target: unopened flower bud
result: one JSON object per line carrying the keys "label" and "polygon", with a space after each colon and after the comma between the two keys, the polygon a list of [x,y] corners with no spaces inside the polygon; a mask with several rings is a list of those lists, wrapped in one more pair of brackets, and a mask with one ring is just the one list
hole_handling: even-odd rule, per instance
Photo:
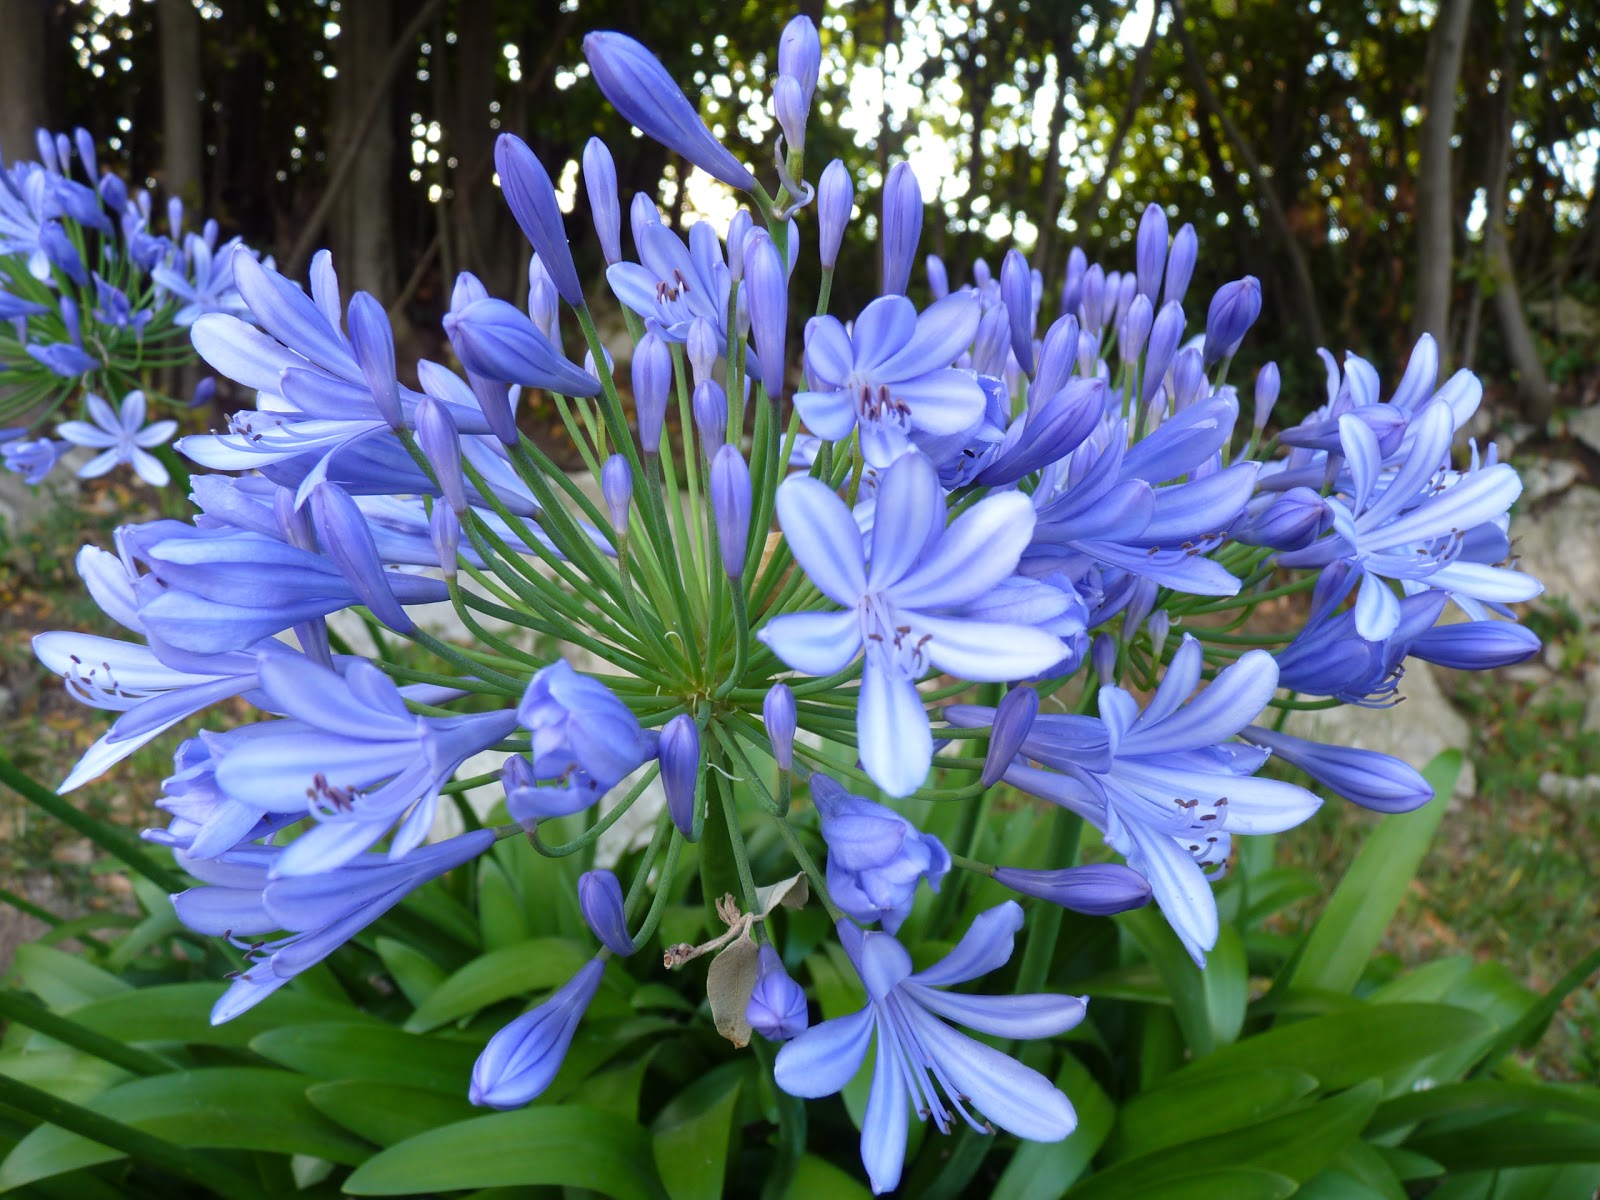
{"label": "unopened flower bud", "polygon": [[[1247,511],[1230,531],[1230,536],[1243,544],[1273,548],[1280,551],[1292,551],[1306,548],[1332,526],[1332,513],[1324,498],[1310,487],[1293,487],[1275,497],[1257,511]],[[1268,500],[1265,495],[1256,500]]]}
{"label": "unopened flower bud", "polygon": [[773,102],[774,114],[783,133],[788,153],[804,154],[806,127],[809,114],[809,106],[799,81],[788,75],[780,74],[773,84]]}
{"label": "unopened flower bud", "polygon": [[1096,634],[1091,644],[1091,661],[1101,686],[1115,683],[1115,671],[1117,656],[1117,646],[1115,640],[1107,634]]}
{"label": "unopened flower bud", "polygon": [[1003,303],[1008,314],[1011,349],[1024,374],[1031,377],[1034,372],[1033,338],[1036,316],[1034,305],[1032,272],[1020,251],[1011,248],[1004,257],[1001,274],[1001,291]]}
{"label": "unopened flower bud", "polygon": [[1153,661],[1160,662],[1170,632],[1171,620],[1169,612],[1165,609],[1159,609],[1151,615],[1147,623],[1147,628],[1150,638]]}
{"label": "unopened flower bud", "polygon": [[[753,226],[753,220],[748,210],[742,207],[736,210],[729,223],[726,242],[729,269],[732,282],[741,283],[745,275],[746,245]],[[744,298],[741,296],[741,309],[745,308]]]}
{"label": "unopened flower bud", "polygon": [[787,272],[771,239],[763,235],[753,235],[747,239],[745,250],[746,291],[761,377],[769,396],[775,401],[781,399],[783,393],[787,321]]}
{"label": "unopened flower bud", "polygon": [[891,168],[883,188],[881,227],[883,294],[905,294],[920,235],[923,219],[923,198],[918,180],[908,164],[900,161]]}
{"label": "unopened flower bud", "polygon": [[636,345],[632,362],[632,379],[638,434],[641,446],[647,454],[659,453],[673,375],[671,354],[665,341],[652,329]]}
{"label": "unopened flower bud", "polygon": [[1039,709],[1039,694],[1031,687],[1021,686],[1009,690],[996,709],[981,779],[984,788],[995,786],[1015,759],[1031,729]]}
{"label": "unopened flower bud", "polygon": [[695,386],[692,402],[693,417],[704,453],[709,461],[714,459],[725,444],[729,410],[726,394],[723,388],[712,379],[704,379]]}
{"label": "unopened flower bud", "polygon": [[442,571],[446,579],[454,579],[457,573],[457,559],[461,534],[460,520],[448,504],[435,503],[430,516],[430,536]]}
{"label": "unopened flower bud", "polygon": [[1142,293],[1137,293],[1132,300],[1119,330],[1120,351],[1125,362],[1135,362],[1142,353],[1153,322],[1153,314],[1149,299]]}
{"label": "unopened flower bud", "polygon": [[1160,204],[1147,204],[1142,214],[1136,237],[1136,285],[1138,293],[1146,297],[1153,307],[1158,298],[1164,269],[1168,254],[1168,220]]}
{"label": "unopened flower bud", "polygon": [[620,454],[614,454],[608,458],[602,469],[601,480],[602,493],[613,528],[619,536],[626,534],[633,491],[633,474],[627,458]]}
{"label": "unopened flower bud", "polygon": [[1086,255],[1080,247],[1075,246],[1070,249],[1062,292],[1061,311],[1063,315],[1078,315],[1082,299],[1083,283],[1088,266]]}
{"label": "unopened flower bud", "polygon": [[495,162],[502,190],[518,224],[541,259],[562,298],[575,307],[582,307],[584,300],[569,246],[563,218],[554,187],[544,167],[530,147],[514,134],[501,133],[495,145]]}
{"label": "unopened flower bud", "polygon": [[1022,894],[1042,899],[1080,913],[1100,916],[1109,915],[1141,907],[1151,899],[1152,889],[1143,876],[1122,864],[1094,864],[1053,870],[1031,870],[997,866],[993,877],[998,883]]}
{"label": "unopened flower bud", "polygon": [[792,77],[799,86],[804,105],[808,110],[812,102],[820,73],[821,51],[819,34],[811,18],[800,14],[789,21],[780,37],[778,52],[778,67],[780,75]]}
{"label": "unopened flower bud", "polygon": [[775,762],[781,770],[788,771],[793,768],[793,750],[797,719],[795,697],[787,684],[778,681],[769,689],[763,701],[763,720]]}
{"label": "unopened flower bud", "polygon": [[752,485],[748,469],[737,448],[731,445],[724,445],[717,452],[710,466],[710,493],[722,561],[726,574],[733,579],[738,580],[744,572],[750,530],[752,503]]}
{"label": "unopened flower bud", "polygon": [[661,732],[658,750],[661,780],[669,813],[677,829],[687,838],[693,835],[697,783],[700,771],[700,735],[693,718],[686,714],[681,714],[667,723]]}
{"label": "unopened flower bud", "polygon": [[1275,362],[1267,362],[1257,374],[1254,396],[1254,427],[1257,431],[1264,430],[1269,421],[1280,392],[1280,379],[1279,368]]}
{"label": "unopened flower bud", "polygon": [[722,350],[714,326],[703,317],[696,316],[690,323],[686,338],[686,349],[694,380],[697,385],[710,379],[713,368]]}
{"label": "unopened flower bud", "polygon": [[805,992],[787,973],[778,954],[770,943],[762,943],[758,954],[757,979],[747,1006],[746,1019],[751,1028],[770,1041],[784,1041],[796,1037],[809,1026]]}
{"label": "unopened flower bud", "polygon": [[468,507],[459,435],[455,422],[446,408],[432,396],[425,396],[417,405],[415,412],[416,431],[419,447],[433,469],[446,502],[451,510],[459,516]]}
{"label": "unopened flower bud", "polygon": [[536,253],[530,257],[528,270],[529,290],[527,309],[531,320],[537,329],[547,337],[555,347],[560,348],[559,311],[558,295],[556,287],[539,255]]}
{"label": "unopened flower bud", "polygon": [[937,254],[929,254],[925,259],[925,267],[930,294],[935,300],[942,299],[949,294],[948,272],[944,261]]}
{"label": "unopened flower bud", "polygon": [[1209,386],[1204,371],[1204,364],[1201,352],[1198,348],[1190,346],[1181,351],[1175,358],[1172,369],[1173,380],[1174,412],[1180,412],[1202,399],[1209,393]]}
{"label": "unopened flower bud", "polygon": [[1193,224],[1185,223],[1174,236],[1167,264],[1163,300],[1168,303],[1182,303],[1195,268],[1198,254],[1198,239]]}
{"label": "unopened flower bud", "polygon": [[595,31],[584,37],[583,50],[599,88],[620,114],[648,136],[730,186],[745,192],[756,189],[756,179],[707,128],[695,109],[653,54],[635,39],[617,32]]}
{"label": "unopened flower bud", "polygon": [[1105,324],[1105,274],[1100,265],[1096,262],[1086,269],[1081,283],[1079,315],[1082,329],[1099,334]]}
{"label": "unopened flower bud", "polygon": [[630,956],[636,948],[628,932],[622,889],[616,875],[609,870],[600,869],[584,873],[578,880],[578,893],[580,908],[585,921],[600,942],[613,953],[622,957]]}
{"label": "unopened flower bud", "polygon": [[818,185],[817,206],[819,257],[824,270],[834,270],[844,233],[853,208],[853,183],[849,170],[841,160],[835,158],[823,171]]}
{"label": "unopened flower bud", "polygon": [[649,195],[641,192],[635,194],[630,205],[630,228],[637,252],[642,253],[641,232],[646,226],[661,223],[661,214],[654,201]]}
{"label": "unopened flower bud", "polygon": [[589,201],[592,219],[608,266],[621,261],[621,213],[615,165],[609,149],[601,139],[593,136],[586,145],[582,158],[582,172]]}
{"label": "unopened flower bud", "polygon": [[585,965],[569,982],[534,1009],[509,1023],[492,1037],[474,1066],[469,1097],[473,1104],[503,1109],[520,1107],[540,1095],[554,1079],[564,1059],[580,1019],[596,993],[604,973],[604,962],[597,957]]}
{"label": "unopened flower bud", "polygon": [[1213,297],[1208,310],[1204,348],[1205,365],[1233,356],[1263,307],[1259,280],[1251,275],[1222,286]]}
{"label": "unopened flower bud", "polygon": [[1141,399],[1147,405],[1161,390],[1164,378],[1183,336],[1185,320],[1181,304],[1169,301],[1161,308],[1152,325],[1147,345]]}

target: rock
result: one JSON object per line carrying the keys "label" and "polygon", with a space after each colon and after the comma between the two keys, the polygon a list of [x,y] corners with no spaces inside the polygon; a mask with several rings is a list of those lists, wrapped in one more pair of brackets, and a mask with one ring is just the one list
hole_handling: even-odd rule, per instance
{"label": "rock", "polygon": [[1590,775],[1579,778],[1563,776],[1553,772],[1546,772],[1539,778],[1538,789],[1540,794],[1550,799],[1574,801],[1591,799],[1600,794],[1600,776]]}
{"label": "rock", "polygon": [[1574,411],[1568,417],[1568,429],[1570,434],[1590,448],[1600,452],[1600,408],[1591,407]]}
{"label": "rock", "polygon": [[1532,458],[1516,465],[1523,484],[1522,503],[1528,504],[1554,496],[1565,491],[1574,485],[1579,477],[1579,467],[1569,459]]}
{"label": "rock", "polygon": [[1558,496],[1549,507],[1531,517],[1521,517],[1512,524],[1513,551],[1520,557],[1519,568],[1539,578],[1545,585],[1545,597],[1569,599],[1578,615],[1593,619],[1593,607],[1600,594],[1600,489],[1576,485]]}
{"label": "rock", "polygon": [[[1430,666],[1413,659],[1407,665],[1401,691],[1404,701],[1393,709],[1371,709],[1347,704],[1335,709],[1292,713],[1286,731],[1324,743],[1378,751],[1401,759],[1420,770],[1437,754],[1447,749],[1470,750],[1472,732],[1466,720],[1449,704]],[[1471,796],[1476,788],[1475,773],[1471,759],[1465,761],[1454,792],[1457,797]]]}

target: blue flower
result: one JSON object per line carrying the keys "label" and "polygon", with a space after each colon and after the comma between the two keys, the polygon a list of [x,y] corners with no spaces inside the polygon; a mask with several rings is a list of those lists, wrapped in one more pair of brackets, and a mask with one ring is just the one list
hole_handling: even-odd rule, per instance
{"label": "blue flower", "polygon": [[918,830],[908,819],[891,809],[847,792],[837,782],[822,774],[811,775],[811,794],[821,819],[821,832],[828,849],[826,870],[829,894],[841,910],[861,925],[880,921],[887,932],[895,934],[911,911],[918,882],[924,880],[935,893],[951,865],[950,855],[938,838]]}
{"label": "blue flower", "polygon": [[564,659],[540,670],[531,680],[515,713],[519,724],[531,731],[534,774],[541,780],[553,780],[581,770],[605,792],[654,754],[654,737],[642,730],[633,714],[603,683],[575,671]]}
{"label": "blue flower", "polygon": [[514,1108],[528,1103],[550,1086],[560,1068],[580,1020],[599,987],[606,966],[602,957],[595,957],[543,1003],[509,1023],[493,1036],[474,1066],[469,1097],[473,1104],[503,1109]]}
{"label": "blue flower", "polygon": [[[819,480],[794,476],[779,487],[776,510],[797,562],[826,597],[846,607],[843,612],[787,614],[771,620],[757,635],[791,667],[819,676],[837,672],[866,650],[857,717],[861,757],[868,774],[891,795],[906,795],[921,785],[933,760],[932,735],[915,682],[933,668],[975,681],[1021,679],[1048,668],[1069,654],[1063,640],[1033,625],[971,616],[969,610],[986,602],[1011,576],[1033,529],[1030,500],[1019,492],[989,496],[945,528],[945,502],[932,466],[921,454],[901,456],[879,479],[872,532],[865,541],[848,506]],[[1064,595],[1046,588],[1061,604],[1044,616],[1055,617],[1067,605]]]}
{"label": "blue flower", "polygon": [[947,1020],[1000,1038],[1042,1038],[1076,1027],[1086,1012],[1083,998],[1053,994],[982,996],[942,990],[999,968],[1009,959],[1024,913],[1010,900],[978,916],[950,954],[927,970],[913,973],[910,955],[891,934],[864,932],[842,920],[837,932],[867,990],[867,1004],[856,1014],[823,1022],[798,1035],[778,1052],[775,1068],[776,1083],[792,1095],[813,1099],[840,1091],[860,1069],[876,1035],[877,1051],[861,1140],[862,1159],[875,1193],[891,1191],[901,1181],[910,1111],[948,1134],[958,1116],[980,1133],[993,1131],[977,1114],[1021,1138],[1049,1142],[1065,1139],[1076,1128],[1076,1115],[1068,1098],[1041,1075],[1004,1054],[953,1029]]}
{"label": "blue flower", "polygon": [[147,450],[166,444],[178,427],[176,421],[168,419],[145,425],[146,404],[143,392],[133,390],[125,396],[117,412],[104,399],[91,393],[86,399],[93,422],[69,421],[57,427],[57,435],[75,445],[96,448],[102,451],[77,470],[78,478],[91,478],[103,475],[119,464],[128,463],[143,480],[155,487],[165,486],[170,480],[167,468]]}
{"label": "blue flower", "polygon": [[863,310],[849,334],[835,317],[813,317],[806,326],[805,359],[812,386],[794,395],[794,402],[808,430],[823,438],[838,442],[859,426],[863,454],[870,465],[885,468],[906,450],[916,435],[946,436],[970,432],[984,415],[985,396],[974,375],[951,365],[971,345],[982,312],[975,296],[959,292],[931,305],[919,316],[910,301],[899,295],[879,297]]}
{"label": "blue flower", "polygon": [[807,1028],[809,1019],[806,993],[788,974],[778,954],[770,942],[763,942],[758,953],[757,978],[747,1005],[746,1020],[751,1027],[769,1041],[785,1041],[797,1036]]}
{"label": "blue flower", "polygon": [[24,482],[30,486],[35,486],[42,482],[70,447],[71,443],[46,438],[23,440],[8,440],[0,449],[6,469],[23,476]]}
{"label": "blue flower", "polygon": [[[1046,714],[1035,718],[1021,755],[1055,769],[1051,772],[1019,762],[1005,773],[1006,782],[1080,814],[1104,833],[1106,842],[1150,882],[1157,903],[1192,956],[1201,964],[1217,937],[1218,919],[1210,884],[1226,869],[1232,833],[1276,833],[1304,822],[1322,803],[1316,796],[1294,785],[1251,777],[1267,759],[1267,752],[1227,740],[1252,723],[1270,700],[1278,681],[1278,667],[1266,650],[1249,651],[1192,700],[1188,699],[1201,677],[1203,658],[1200,642],[1187,636],[1142,714],[1133,695],[1114,685],[1099,689],[1100,718]],[[993,709],[956,705],[945,712],[952,724],[970,727],[990,723]]]}

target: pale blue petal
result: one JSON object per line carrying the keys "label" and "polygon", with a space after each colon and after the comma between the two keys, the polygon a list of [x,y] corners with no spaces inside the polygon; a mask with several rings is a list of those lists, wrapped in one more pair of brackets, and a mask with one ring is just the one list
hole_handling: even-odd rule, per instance
{"label": "pale blue petal", "polygon": [[914,636],[932,635],[923,650],[938,669],[954,676],[977,682],[1003,682],[1027,678],[1048,669],[1068,655],[1070,649],[1061,639],[1039,628],[1022,625],[989,622],[960,618],[939,618],[919,614],[912,620]]}
{"label": "pale blue petal", "polygon": [[1278,682],[1278,664],[1268,651],[1251,649],[1234,664],[1222,671],[1206,689],[1173,715],[1155,724],[1136,723],[1120,744],[1119,755],[1154,754],[1200,749],[1224,741],[1252,722],[1271,698]]}
{"label": "pale blue petal", "polygon": [[1167,834],[1130,821],[1126,826],[1137,852],[1137,861],[1130,855],[1130,863],[1149,879],[1155,899],[1172,928],[1198,965],[1204,966],[1205,952],[1214,947],[1218,935],[1219,921],[1210,882],[1191,854]]}
{"label": "pale blue petal", "polygon": [[899,1046],[892,1020],[885,1015],[877,1018],[878,1040],[871,1088],[863,1121],[860,1145],[862,1160],[875,1195],[896,1189],[902,1176],[909,1120],[910,1095],[903,1071],[904,1049]]}
{"label": "pale blue petal", "polygon": [[841,389],[830,391],[797,391],[792,398],[806,428],[818,437],[831,441],[843,440],[856,427],[857,412],[853,396],[850,392]]}
{"label": "pale blue petal", "polygon": [[926,778],[933,759],[932,737],[926,712],[912,681],[894,665],[884,663],[878,653],[868,652],[859,694],[857,722],[861,760],[869,776],[890,795],[900,797],[915,791]]}
{"label": "pale blue petal", "polygon": [[975,601],[1012,574],[1033,533],[1035,514],[1029,496],[1013,492],[987,497],[958,518],[916,568],[891,589],[896,602],[912,610],[923,611],[957,606]]}
{"label": "pale blue petal", "polygon": [[965,934],[945,957],[927,969],[911,976],[911,981],[927,988],[941,988],[970,981],[998,969],[1008,961],[1013,951],[1015,933],[1023,927],[1025,913],[1016,902],[1008,900],[979,914],[970,924]]}
{"label": "pale blue petal", "polygon": [[822,316],[811,318],[807,323],[805,334],[805,362],[813,384],[826,388],[840,388],[852,372],[854,354],[850,338],[837,318]]}
{"label": "pale blue petal", "polygon": [[813,675],[830,675],[842,669],[855,658],[861,647],[859,619],[853,609],[837,613],[802,613],[776,617],[757,633],[758,638],[769,647],[791,668]]}
{"label": "pale blue petal", "polygon": [[815,1025],[784,1045],[777,1055],[774,1071],[775,1082],[788,1094],[803,1098],[818,1098],[839,1092],[851,1081],[863,1062],[873,1034],[873,1009],[868,1005],[855,1013]]}
{"label": "pale blue petal", "polygon": [[853,607],[866,591],[866,573],[860,533],[848,506],[822,482],[810,478],[792,477],[777,489],[776,512],[793,555],[809,578],[826,596],[840,604]]}
{"label": "pale blue petal", "polygon": [[932,304],[917,318],[914,333],[893,356],[879,365],[877,374],[886,379],[907,378],[951,365],[973,342],[981,316],[981,305],[975,293],[957,291]]}
{"label": "pale blue petal", "polygon": [[944,532],[945,508],[937,477],[930,462],[920,454],[906,454],[897,459],[880,478],[871,544],[872,550],[868,586],[871,592],[880,592],[902,578],[929,542]]}
{"label": "pale blue petal", "polygon": [[1399,602],[1388,581],[1367,571],[1363,577],[1354,610],[1356,632],[1367,641],[1383,641],[1392,635],[1399,623],[1401,612]]}
{"label": "pale blue petal", "polygon": [[1050,993],[990,996],[943,992],[912,983],[905,990],[922,1006],[941,1017],[977,1031],[1003,1038],[1030,1039],[1054,1036],[1078,1026],[1087,1011],[1083,998]]}

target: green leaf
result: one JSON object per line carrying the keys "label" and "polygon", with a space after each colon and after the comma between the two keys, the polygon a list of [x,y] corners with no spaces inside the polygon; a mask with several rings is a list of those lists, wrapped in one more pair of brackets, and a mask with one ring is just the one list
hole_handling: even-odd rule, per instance
{"label": "green leaf", "polygon": [[25,988],[35,994],[53,1011],[67,1011],[89,1002],[123,995],[133,989],[127,982],[75,955],[36,943],[25,943],[17,947],[13,968],[14,975]]}
{"label": "green leaf", "polygon": [[791,1188],[788,1193],[788,1200],[870,1200],[872,1192],[854,1177],[830,1162],[812,1154],[806,1154],[801,1159]]}
{"label": "green leaf", "polygon": [[1225,924],[1220,927],[1217,943],[1207,956],[1207,966],[1201,974],[1206,1013],[1212,1037],[1217,1045],[1227,1045],[1236,1041],[1244,1025],[1249,998],[1249,972],[1244,949],[1237,929],[1232,925]]}
{"label": "green leaf", "polygon": [[383,1025],[340,1023],[286,1026],[263,1033],[250,1041],[251,1050],[278,1064],[321,1079],[375,1081],[464,1095],[481,1045],[438,1037],[422,1037]]}
{"label": "green leaf", "polygon": [[1471,1172],[1452,1178],[1428,1195],[1428,1200],[1592,1200],[1600,1186],[1600,1164],[1570,1164]]}
{"label": "green leaf", "polygon": [[1300,1071],[1268,1067],[1221,1074],[1202,1075],[1182,1084],[1172,1084],[1135,1095],[1119,1111],[1116,1131],[1107,1148],[1108,1160],[1113,1162],[1144,1155],[1181,1142],[1254,1124],[1295,1107],[1318,1088],[1317,1079]]}
{"label": "green leaf", "polygon": [[1118,915],[1115,919],[1135,940],[1145,955],[1155,967],[1172,999],[1174,1014],[1193,1057],[1200,1058],[1209,1055],[1215,1047],[1211,1018],[1208,1011],[1206,987],[1202,975],[1164,918],[1155,909],[1147,907]]}
{"label": "green leaf", "polygon": [[1401,1004],[1357,1008],[1278,1027],[1223,1048],[1207,1058],[1188,1065],[1161,1082],[1165,1088],[1201,1077],[1255,1069],[1284,1068],[1302,1071],[1316,1078],[1324,1089],[1343,1089],[1370,1077],[1383,1080],[1388,1087],[1418,1065],[1468,1039],[1482,1038],[1489,1028],[1482,1018],[1466,1010],[1444,1005]]}
{"label": "green leaf", "polygon": [[142,988],[73,1009],[70,1016],[79,1024],[129,1044],[163,1042],[242,1047],[267,1030],[285,1025],[363,1021],[364,1015],[351,1006],[332,1003],[287,989],[276,992],[270,1000],[221,1025],[210,1024],[211,1009],[227,988],[225,984],[187,983]]}
{"label": "green leaf", "polygon": [[10,1053],[0,1056],[0,1074],[41,1089],[61,1098],[79,1104],[84,1104],[113,1085],[130,1077],[129,1072],[111,1063],[68,1049],[43,1049],[20,1053]]}
{"label": "green leaf", "polygon": [[1290,987],[1344,991],[1353,989],[1410,887],[1413,878],[1443,816],[1462,764],[1461,753],[1453,750],[1438,754],[1424,769],[1424,777],[1435,791],[1435,800],[1412,813],[1390,816],[1374,828],[1334,891],[1288,977]]}
{"label": "green leaf", "polygon": [[1181,1179],[1170,1180],[1150,1186],[1139,1193],[1139,1200],[1215,1200],[1221,1196],[1231,1200],[1281,1200],[1294,1194],[1297,1186],[1292,1178],[1274,1172],[1251,1168],[1229,1168],[1201,1169]]}
{"label": "green leaf", "polygon": [[744,1062],[735,1062],[706,1075],[674,1099],[655,1122],[652,1146],[654,1158],[671,1200],[717,1200],[723,1195],[726,1168],[730,1158],[735,1115],[745,1074]]}
{"label": "green leaf", "polygon": [[1567,1119],[1547,1120],[1530,1117],[1513,1117],[1432,1135],[1415,1136],[1407,1142],[1408,1148],[1438,1161],[1453,1171],[1566,1163],[1600,1163],[1600,1123]]}
{"label": "green leaf", "polygon": [[1096,974],[1086,980],[1073,982],[1072,988],[1075,993],[1100,998],[1171,1006],[1173,1000],[1160,974],[1153,965],[1147,962],[1140,962]]}
{"label": "green leaf", "polygon": [[660,1044],[645,1049],[643,1053],[630,1056],[621,1064],[587,1075],[562,1101],[614,1114],[629,1120],[638,1119],[644,1077]]}
{"label": "green leaf", "polygon": [[[1377,1081],[1370,1080],[1315,1105],[1225,1133],[1192,1140],[1118,1164],[1085,1180],[1068,1194],[1074,1200],[1120,1200],[1124,1197],[1168,1196],[1168,1187],[1188,1187],[1197,1179],[1196,1163],[1227,1162],[1238,1168],[1260,1170],[1303,1183],[1324,1169],[1347,1143],[1357,1136],[1378,1103],[1381,1092]],[[1170,1193],[1232,1197],[1236,1193],[1219,1185],[1208,1191]]]}
{"label": "green leaf", "polygon": [[[310,1105],[305,1096],[307,1077],[272,1069],[226,1067],[200,1069],[132,1081],[101,1094],[83,1106],[94,1112],[190,1149],[244,1149],[286,1154],[309,1154],[345,1164],[360,1162],[371,1150],[364,1144],[333,1125]],[[121,1153],[52,1125],[41,1125],[24,1137],[0,1166],[0,1191],[68,1171],[124,1157]]]}
{"label": "green leaf", "polygon": [[526,941],[532,936],[525,919],[522,903],[510,881],[493,857],[481,861],[478,876],[478,913],[485,951],[494,951]]}
{"label": "green leaf", "polygon": [[1375,1115],[1369,1133],[1376,1134],[1433,1119],[1477,1116],[1487,1118],[1514,1113],[1561,1112],[1600,1123],[1600,1094],[1591,1087],[1508,1083],[1496,1081],[1473,1081],[1444,1085],[1399,1096],[1381,1105]]}
{"label": "green leaf", "polygon": [[1298,1195],[1316,1200],[1409,1200],[1402,1182],[1382,1155],[1368,1143],[1358,1139],[1347,1144],[1327,1170],[1306,1183]]}
{"label": "green leaf", "polygon": [[307,1100],[318,1110],[341,1126],[380,1146],[391,1146],[433,1129],[469,1120],[479,1112],[466,1098],[465,1090],[452,1094],[434,1090],[390,1083],[380,1084],[365,1080],[343,1080],[316,1084],[307,1089]]}
{"label": "green leaf", "polygon": [[419,1006],[447,977],[448,972],[420,950],[403,941],[381,936],[375,939],[375,949],[401,991],[413,1006]]}
{"label": "green leaf", "polygon": [[1115,1105],[1071,1052],[1065,1055],[1054,1083],[1071,1099],[1078,1118],[1077,1128],[1064,1140],[1053,1143],[1023,1141],[1007,1165],[993,1193],[1014,1200],[1054,1200],[1062,1195],[1083,1172],[1110,1132],[1116,1115]]}
{"label": "green leaf", "polygon": [[1276,867],[1248,879],[1247,904],[1239,923],[1248,928],[1259,926],[1269,917],[1300,900],[1323,895],[1325,890],[1323,882],[1306,870],[1290,867]]}
{"label": "green leaf", "polygon": [[578,1107],[535,1106],[514,1112],[484,1116],[425,1132],[384,1150],[363,1164],[342,1184],[345,1192],[356,1195],[403,1195],[476,1188],[551,1185],[587,1188],[621,1200],[662,1200],[666,1195],[652,1158],[649,1134],[637,1124],[609,1114]]}
{"label": "green leaf", "polygon": [[539,938],[490,952],[471,961],[439,985],[416,1010],[404,1026],[407,1032],[423,1033],[507,999],[532,993],[552,990],[569,980],[588,958],[574,943],[558,938]]}

